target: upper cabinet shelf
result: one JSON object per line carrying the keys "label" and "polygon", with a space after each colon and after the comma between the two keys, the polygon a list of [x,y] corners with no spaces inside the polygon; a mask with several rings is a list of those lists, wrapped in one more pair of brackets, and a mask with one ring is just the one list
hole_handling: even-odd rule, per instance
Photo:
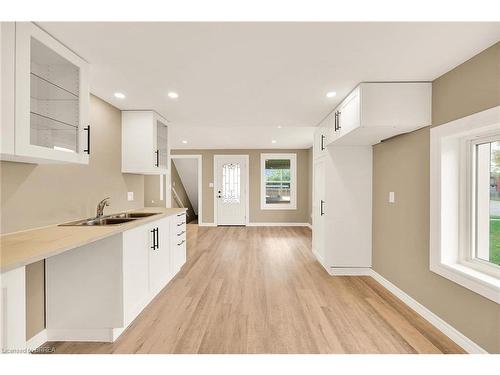
{"label": "upper cabinet shelf", "polygon": [[321,154],[321,141],[325,145],[347,145],[358,146],[375,144],[385,139],[423,127],[431,125],[431,83],[425,82],[385,82],[383,83],[361,83],[347,96],[323,122],[317,130],[315,140],[315,149],[317,155]]}
{"label": "upper cabinet shelf", "polygon": [[89,100],[88,63],[33,23],[21,23],[3,22],[1,26],[1,55],[2,95],[1,154],[2,160],[29,162],[35,163],[62,162],[88,164],[90,151]]}
{"label": "upper cabinet shelf", "polygon": [[159,175],[169,173],[169,159],[170,153],[167,121],[154,111],[122,111],[122,173],[129,173],[151,175]]}

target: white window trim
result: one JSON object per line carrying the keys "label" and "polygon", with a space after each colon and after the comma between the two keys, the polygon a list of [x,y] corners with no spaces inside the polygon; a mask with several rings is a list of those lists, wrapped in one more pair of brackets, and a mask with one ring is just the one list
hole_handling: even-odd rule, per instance
{"label": "white window trim", "polygon": [[500,303],[500,279],[495,265],[483,264],[479,261],[470,259],[471,249],[471,222],[470,217],[473,207],[471,200],[471,178],[472,172],[469,164],[471,156],[470,152],[472,139],[498,134],[500,127],[500,106],[498,106],[451,122],[431,129],[430,144],[430,270],[491,300]]}
{"label": "white window trim", "polygon": [[[260,170],[261,186],[261,210],[297,210],[297,157],[295,153],[261,153],[261,166]],[[266,193],[264,171],[265,173],[265,161],[271,159],[290,159],[291,178],[290,191],[290,204],[276,203],[266,203]]]}

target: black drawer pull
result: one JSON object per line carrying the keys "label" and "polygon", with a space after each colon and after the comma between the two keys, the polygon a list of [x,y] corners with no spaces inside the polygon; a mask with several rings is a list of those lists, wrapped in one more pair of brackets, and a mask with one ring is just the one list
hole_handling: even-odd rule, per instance
{"label": "black drawer pull", "polygon": [[177,246],[180,246],[185,243],[185,240],[183,240],[179,243],[177,243]]}
{"label": "black drawer pull", "polygon": [[185,233],[187,232],[184,231],[180,231],[182,232],[177,233],[177,236],[180,236],[184,234]]}
{"label": "black drawer pull", "polygon": [[177,226],[181,226],[187,223],[184,221],[182,222],[177,224]]}
{"label": "black drawer pull", "polygon": [[185,215],[185,213],[180,213],[182,214],[178,214],[175,216],[180,217],[181,217]]}
{"label": "black drawer pull", "polygon": [[159,167],[159,150],[156,150],[155,152],[156,156],[156,160],[155,167]]}

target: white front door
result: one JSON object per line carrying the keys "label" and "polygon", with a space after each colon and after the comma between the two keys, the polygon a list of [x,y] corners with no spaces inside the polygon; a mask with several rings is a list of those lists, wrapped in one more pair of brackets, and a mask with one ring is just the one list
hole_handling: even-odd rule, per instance
{"label": "white front door", "polygon": [[248,168],[248,155],[214,155],[214,170],[215,182],[214,186],[215,202],[215,223],[218,225],[245,225],[247,213],[247,190]]}

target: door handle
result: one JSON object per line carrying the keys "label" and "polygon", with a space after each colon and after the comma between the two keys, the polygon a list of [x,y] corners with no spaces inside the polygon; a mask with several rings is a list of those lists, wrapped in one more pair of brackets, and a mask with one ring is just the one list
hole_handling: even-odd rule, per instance
{"label": "door handle", "polygon": [[325,214],[324,211],[324,207],[325,201],[321,200],[320,203],[320,216],[323,216]]}
{"label": "door handle", "polygon": [[152,237],[153,243],[151,247],[151,249],[155,250],[156,248],[156,229],[152,229],[150,232],[152,233]]}
{"label": "door handle", "polygon": [[90,125],[89,125],[83,129],[85,130],[83,131],[87,131],[87,148],[82,151],[90,155],[90,151],[91,135]]}

